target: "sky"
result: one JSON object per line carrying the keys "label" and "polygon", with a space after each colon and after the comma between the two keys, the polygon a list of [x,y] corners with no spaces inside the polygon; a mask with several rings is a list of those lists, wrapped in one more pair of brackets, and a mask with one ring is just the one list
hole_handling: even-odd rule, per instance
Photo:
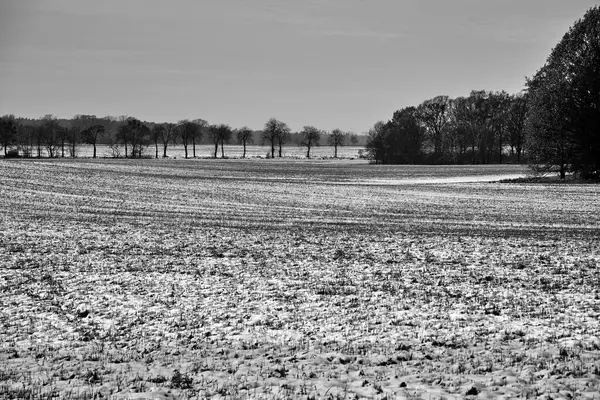
{"label": "sky", "polygon": [[294,132],[309,124],[325,130],[340,129],[357,133],[364,133],[377,121],[390,119],[394,111],[440,95],[465,96],[473,89],[500,90],[516,93],[524,88],[525,78],[536,73],[563,35],[596,1],[582,0],[173,0],[0,0],[0,113],[35,118],[48,114],[67,119],[77,114],[128,115],[147,121],[164,122],[201,118],[210,123],[261,129],[272,116],[287,123]]}

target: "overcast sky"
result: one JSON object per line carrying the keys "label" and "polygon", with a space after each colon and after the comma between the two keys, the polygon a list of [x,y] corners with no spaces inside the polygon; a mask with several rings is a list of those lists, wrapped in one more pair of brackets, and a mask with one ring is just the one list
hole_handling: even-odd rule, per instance
{"label": "overcast sky", "polygon": [[443,94],[455,97],[467,94],[473,89],[521,91],[526,77],[534,74],[569,27],[597,2],[582,0],[166,0],[0,0],[0,114],[13,113],[18,116],[37,117],[50,113],[63,118],[77,114],[128,115],[155,122],[202,118],[211,123],[226,123],[235,128],[245,125],[259,130],[271,116],[287,122],[294,131],[310,124],[328,130],[335,128],[364,133],[378,120],[389,120],[394,110]]}

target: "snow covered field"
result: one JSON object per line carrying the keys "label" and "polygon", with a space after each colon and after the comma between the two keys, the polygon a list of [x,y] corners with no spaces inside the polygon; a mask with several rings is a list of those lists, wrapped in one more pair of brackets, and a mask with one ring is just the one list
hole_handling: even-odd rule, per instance
{"label": "snow covered field", "polygon": [[[246,150],[246,157],[251,158],[265,158],[271,151],[270,145],[255,145],[249,144]],[[359,151],[364,150],[364,146],[340,146],[338,149],[338,157],[343,158],[359,158]],[[306,154],[306,148],[289,144],[283,147],[282,155],[286,157],[301,158],[305,158]],[[332,158],[334,155],[334,147],[330,146],[317,146],[311,149],[311,157],[316,158]],[[225,144],[224,149],[225,157],[236,158],[241,158],[243,154],[243,146],[235,144]],[[204,144],[196,145],[196,156],[199,158],[208,158],[213,157],[214,151],[214,145]],[[185,150],[183,145],[170,145],[167,150],[167,156],[173,158],[184,158],[185,154]],[[93,157],[93,147],[89,145],[80,145],[77,149],[77,157]],[[113,157],[114,153],[108,145],[97,145],[97,157]],[[154,157],[156,153],[156,149],[154,145],[150,145],[144,149],[144,155],[148,157]],[[192,158],[193,150],[191,143],[188,147],[188,157]],[[163,148],[159,142],[158,153],[161,158],[163,154]],[[120,158],[124,153],[124,146],[119,146]],[[218,157],[221,157],[221,149],[219,146],[218,153]],[[276,148],[276,157],[278,153],[278,148]]]}
{"label": "snow covered field", "polygon": [[143,399],[247,398],[338,399],[411,399],[512,398],[600,398],[600,185],[494,184],[491,178],[518,176],[526,172],[519,166],[371,166],[360,160],[53,160],[0,160],[0,398]]}

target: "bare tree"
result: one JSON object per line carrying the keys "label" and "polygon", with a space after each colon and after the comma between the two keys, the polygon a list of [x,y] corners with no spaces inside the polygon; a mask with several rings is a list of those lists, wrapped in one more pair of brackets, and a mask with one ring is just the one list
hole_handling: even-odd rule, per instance
{"label": "bare tree", "polygon": [[[130,117],[126,115],[122,115],[117,118],[117,128],[116,137],[117,141],[121,140],[124,144],[125,152],[125,158],[127,158],[129,153],[128,152],[128,131],[126,127],[127,122]],[[115,154],[114,152],[113,150],[113,154]]]}
{"label": "bare tree", "polygon": [[339,129],[334,129],[329,135],[328,140],[329,144],[334,147],[334,158],[338,158],[338,147],[339,147],[344,145],[347,134]]}
{"label": "bare tree", "polygon": [[271,147],[271,158],[274,158],[275,150],[275,143],[278,142],[279,144],[279,156],[281,157],[282,150],[282,146],[289,137],[290,133],[290,129],[284,122],[276,120],[275,118],[271,118],[266,123],[261,136],[261,143],[270,143]]}
{"label": "bare tree", "polygon": [[237,137],[238,143],[242,143],[243,145],[243,153],[242,158],[246,158],[246,149],[247,143],[252,143],[253,141],[253,131],[247,127],[243,127],[238,130],[236,135]]}
{"label": "bare tree", "polygon": [[105,127],[100,124],[95,124],[80,133],[85,143],[93,145],[93,158],[97,158],[97,144],[100,136],[103,136],[105,132]]}
{"label": "bare tree", "polygon": [[219,129],[218,125],[210,125],[208,130],[210,138],[214,145],[214,158],[217,158],[218,149],[220,141],[219,130]]}
{"label": "bare tree", "polygon": [[158,143],[163,134],[164,129],[165,129],[163,124],[156,124],[152,127],[151,132],[151,136],[155,146],[155,158],[159,159],[158,158]]}
{"label": "bare tree", "polygon": [[511,148],[511,153],[516,153],[518,163],[520,163],[523,148],[525,141],[525,124],[528,108],[528,100],[526,94],[521,93],[511,97],[511,100],[507,115],[507,129],[509,137],[509,144]]}
{"label": "bare tree", "polygon": [[[147,125],[135,118],[129,117],[126,124],[119,126],[118,139],[124,142],[127,150],[127,144],[129,144],[131,149],[130,155],[134,158],[142,156],[144,149],[148,142],[151,132]],[[125,155],[127,158],[127,153]]]}
{"label": "bare tree", "polygon": [[195,157],[195,143],[197,139],[201,137],[202,133],[200,127],[197,123],[187,120],[183,120],[179,122],[179,131],[184,147],[185,154],[185,158],[188,158],[188,144],[190,140],[192,140],[193,146],[193,157]]}
{"label": "bare tree", "polygon": [[65,128],[64,136],[68,150],[69,156],[74,159],[77,155],[77,145],[80,141],[80,137],[81,137],[79,128],[73,120],[71,126]]}
{"label": "bare tree", "polygon": [[49,158],[54,158],[57,154],[58,149],[59,135],[60,126],[56,117],[50,114],[46,114],[42,119],[41,134],[41,140],[48,153]]}
{"label": "bare tree", "polygon": [[306,158],[310,158],[310,151],[313,146],[318,146],[320,141],[321,135],[321,131],[313,126],[304,126],[302,132],[301,131],[302,136],[302,140],[300,145],[307,148]]}
{"label": "bare tree", "polygon": [[277,127],[279,123],[275,118],[270,118],[266,123],[261,135],[261,144],[270,143],[271,147],[271,158],[274,158],[275,148],[275,144],[277,136]]}
{"label": "bare tree", "polygon": [[208,126],[208,122],[207,122],[201,118],[197,118],[191,122],[197,125],[197,127],[194,131],[194,133],[192,137],[192,145],[193,150],[192,150],[194,158],[196,158],[196,141],[200,142],[202,139],[203,134],[204,136],[204,132]]}
{"label": "bare tree", "polygon": [[281,159],[282,155],[282,148],[285,143],[289,140],[291,133],[291,131],[289,127],[284,123],[283,122],[277,133],[278,151],[278,155]]}
{"label": "bare tree", "polygon": [[67,140],[69,133],[70,126],[59,126],[58,133],[58,139],[60,144],[61,154],[61,158],[65,158],[65,145],[67,142]]}
{"label": "bare tree", "polygon": [[192,139],[193,157],[196,158],[196,141],[198,141],[199,142],[202,138],[204,130],[208,125],[208,121],[201,119],[196,119],[192,121],[190,121],[196,125],[195,129],[190,129],[191,139]]}
{"label": "bare tree", "polygon": [[190,139],[189,136],[189,132],[185,129],[184,128],[184,124],[189,121],[185,120],[182,120],[178,122],[178,128],[177,128],[184,147],[184,153],[186,160],[188,157],[188,144]]}
{"label": "bare tree", "polygon": [[175,143],[176,141],[178,131],[177,129],[177,125],[172,123],[163,123],[160,131],[160,135],[159,139],[161,140],[163,148],[163,158],[167,158],[167,150],[169,143]]}
{"label": "bare tree", "polygon": [[21,123],[18,123],[17,130],[17,136],[18,148],[21,153],[24,157],[32,157],[33,153],[33,150],[37,135],[39,131],[38,127],[33,126],[29,125],[25,125]]}
{"label": "bare tree", "polygon": [[[72,140],[71,144],[72,148],[71,152],[74,153],[74,149],[76,145],[75,141],[76,143],[79,139],[87,143],[87,139],[94,139],[92,138],[85,137],[84,131],[85,133],[89,128],[95,124],[96,120],[96,116],[94,115],[77,114],[73,118],[73,127],[78,133],[72,135]],[[92,144],[94,147],[94,156],[96,152],[95,146],[95,142],[87,144]]]}
{"label": "bare tree", "polygon": [[43,146],[44,130],[43,126],[39,125],[40,126],[33,126],[31,130],[33,137],[33,141],[35,145],[37,158],[41,158],[42,156]]}
{"label": "bare tree", "polygon": [[214,145],[214,158],[217,158],[218,150],[220,144],[221,146],[222,159],[224,157],[224,150],[223,143],[229,140],[231,136],[232,132],[231,128],[229,126],[224,124],[218,125],[211,125],[209,128],[209,134],[212,141]]}
{"label": "bare tree", "polygon": [[225,158],[224,149],[224,143],[227,142],[227,144],[230,140],[233,132],[231,128],[227,125],[220,125],[222,126],[221,131],[220,138],[221,136],[221,150],[222,158]]}

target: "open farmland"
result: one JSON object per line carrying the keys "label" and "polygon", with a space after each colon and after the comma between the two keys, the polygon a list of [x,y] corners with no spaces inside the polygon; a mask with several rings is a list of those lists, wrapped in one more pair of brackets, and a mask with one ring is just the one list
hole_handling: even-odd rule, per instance
{"label": "open farmland", "polygon": [[522,166],[371,166],[362,161],[268,160],[52,160],[0,161],[0,398],[108,398],[122,399],[263,398],[374,398],[458,399],[469,395],[481,398],[600,398],[600,185],[492,184],[489,179],[524,174]]}

